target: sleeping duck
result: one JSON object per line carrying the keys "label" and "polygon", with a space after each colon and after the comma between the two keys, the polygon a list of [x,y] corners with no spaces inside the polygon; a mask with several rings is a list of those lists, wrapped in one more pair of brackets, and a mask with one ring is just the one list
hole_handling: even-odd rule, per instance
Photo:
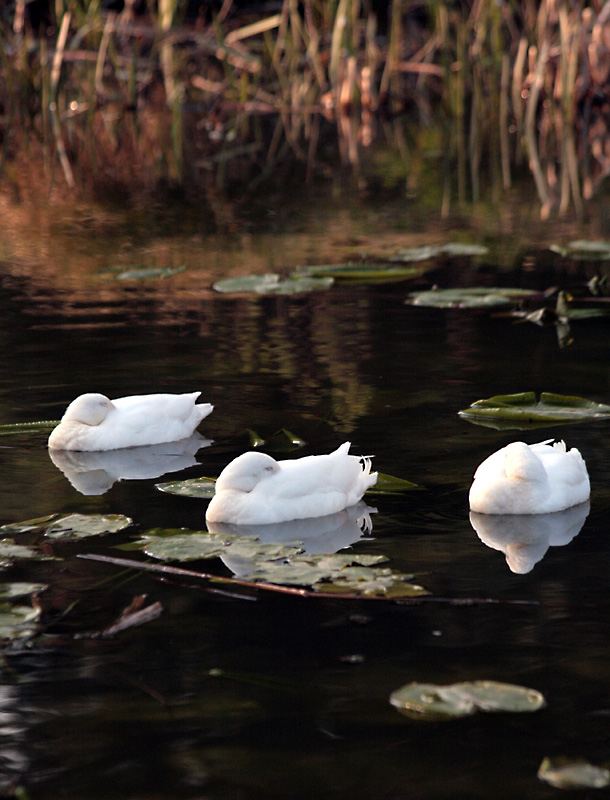
{"label": "sleeping duck", "polygon": [[357,503],[368,488],[375,484],[378,473],[371,473],[371,458],[349,455],[350,442],[346,442],[331,454],[305,457],[298,459],[277,461],[270,456],[260,452],[247,452],[237,457],[223,469],[216,482],[216,492],[207,509],[206,518],[207,523],[225,522],[240,525],[256,525],[325,516],[338,512]]}
{"label": "sleeping duck", "polygon": [[585,463],[579,451],[575,447],[568,451],[563,441],[550,444],[553,440],[531,445],[520,442],[512,443],[489,456],[476,470],[469,495],[470,509],[475,512],[486,514],[541,514],[560,511],[588,500],[590,493],[590,483]]}
{"label": "sleeping duck", "polygon": [[176,441],[190,436],[204,417],[211,413],[213,406],[208,403],[195,404],[201,392],[183,394],[154,394],[123,397],[111,401],[108,397],[97,393],[86,393],[73,400],[67,408],[59,424],[50,434],[48,445],[51,449],[86,451],[102,451]]}

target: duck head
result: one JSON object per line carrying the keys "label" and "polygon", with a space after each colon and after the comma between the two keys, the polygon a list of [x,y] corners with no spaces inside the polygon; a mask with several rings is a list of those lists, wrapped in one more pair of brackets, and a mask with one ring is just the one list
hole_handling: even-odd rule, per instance
{"label": "duck head", "polygon": [[79,422],[91,426],[96,426],[102,423],[110,410],[114,408],[112,402],[104,395],[97,393],[86,393],[73,400],[67,408],[63,416],[62,421],[66,421]]}
{"label": "duck head", "polygon": [[515,442],[505,446],[504,464],[505,474],[509,479],[517,481],[537,482],[544,483],[547,479],[547,475],[542,463],[529,446],[522,442]]}
{"label": "duck head", "polygon": [[216,491],[231,490],[245,492],[251,492],[259,482],[280,471],[280,466],[277,461],[264,453],[254,452],[248,452],[239,456],[224,468],[216,481]]}

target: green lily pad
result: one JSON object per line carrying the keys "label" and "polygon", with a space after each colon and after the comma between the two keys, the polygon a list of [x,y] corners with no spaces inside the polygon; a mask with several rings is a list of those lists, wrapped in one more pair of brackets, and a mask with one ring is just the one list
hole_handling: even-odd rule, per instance
{"label": "green lily pad", "polygon": [[385,495],[396,494],[400,494],[406,491],[420,488],[417,484],[407,480],[382,473],[378,473],[377,482],[367,490],[366,494],[381,494]]}
{"label": "green lily pad", "polygon": [[133,524],[132,520],[126,516],[118,514],[100,515],[90,514],[72,514],[59,518],[47,527],[45,536],[55,539],[79,539],[116,532],[127,528]]}
{"label": "green lily pad", "polygon": [[245,580],[283,585],[311,587],[314,591],[347,594],[374,595],[394,598],[408,596],[412,597],[428,594],[427,590],[409,582],[413,576],[393,572],[389,569],[373,566],[388,560],[384,556],[343,554],[323,555],[304,554],[290,557],[286,562],[258,562],[250,573],[240,576]]}
{"label": "green lily pad", "polygon": [[478,711],[487,712],[533,712],[545,706],[544,696],[535,690],[515,685],[488,681],[475,681],[458,683],[447,686],[413,682],[394,691],[390,696],[390,703],[407,716],[420,719],[442,720],[471,715]]}
{"label": "green lily pad", "polygon": [[295,294],[328,289],[332,286],[334,281],[332,277],[318,277],[310,276],[281,278],[278,274],[272,273],[260,275],[245,275],[232,278],[221,279],[213,284],[213,289],[221,293],[241,293],[245,292],[263,295],[274,294]]}
{"label": "green lily pad", "polygon": [[433,246],[427,245],[418,247],[404,248],[398,250],[391,260],[405,262],[417,262],[437,258],[443,255],[450,257],[457,257],[478,256],[487,254],[489,250],[486,246],[475,244],[455,242],[442,245]]}
{"label": "green lily pad", "polygon": [[287,429],[283,428],[274,433],[266,439],[253,430],[249,430],[250,440],[251,447],[264,447],[272,452],[290,452],[300,447],[305,446],[307,442]]}
{"label": "green lily pad", "polygon": [[408,279],[422,273],[422,267],[408,267],[362,261],[354,263],[350,262],[339,264],[311,265],[298,267],[293,275],[299,276],[304,275],[320,277],[329,277],[341,281],[388,282]]}
{"label": "green lily pad", "polygon": [[22,582],[13,582],[11,583],[0,583],[0,599],[4,600],[27,596],[41,592],[48,588],[46,584]]}
{"label": "green lily pad", "polygon": [[128,527],[133,523],[129,517],[117,514],[106,515],[84,514],[73,514],[69,515],[53,514],[38,518],[4,525],[0,527],[0,536],[31,532],[44,532],[46,536],[53,538],[83,538],[118,531]]}
{"label": "green lily pad", "polygon": [[476,401],[468,408],[458,412],[460,416],[473,423],[490,426],[498,429],[528,427],[535,427],[552,424],[602,419],[610,416],[610,405],[602,404],[576,396],[566,396],[543,392],[537,402],[534,391],[514,394],[494,396],[490,398]]}
{"label": "green lily pad", "polygon": [[16,544],[13,539],[8,538],[0,540],[0,562],[9,564],[16,560],[26,559],[39,560],[53,560],[54,557],[48,556],[36,549],[23,545]]}
{"label": "green lily pad", "polygon": [[482,308],[508,305],[521,298],[538,293],[533,291],[514,288],[469,287],[471,288],[435,289],[411,293],[406,303],[417,306],[441,308]]}
{"label": "green lily pad", "polygon": [[174,268],[170,267],[133,267],[125,269],[117,273],[116,280],[144,280],[154,278],[160,278],[164,279],[180,273],[186,271],[186,265],[182,265]]}
{"label": "green lily pad", "polygon": [[0,603],[0,639],[5,640],[12,640],[31,636],[36,632],[37,628],[36,624],[40,616],[40,610],[27,606],[13,605],[9,603]]}
{"label": "green lily pad", "polygon": [[203,532],[189,531],[185,529],[152,529],[144,534],[139,541],[148,555],[161,560],[172,561],[187,561],[217,558],[228,554],[241,558],[270,560],[284,558],[302,552],[303,548],[293,544],[264,543],[254,538]]}
{"label": "green lily pad", "polygon": [[183,496],[195,497],[202,499],[210,499],[214,496],[215,490],[215,478],[201,477],[199,478],[155,484],[155,488],[163,492]]}
{"label": "green lily pad", "polygon": [[587,260],[597,261],[610,259],[610,242],[595,240],[578,240],[570,242],[567,246],[555,245],[551,245],[549,249],[563,257],[568,257],[573,259],[582,261]]}
{"label": "green lily pad", "polygon": [[538,777],[542,780],[556,788],[563,789],[604,788],[610,785],[610,770],[592,765],[584,760],[561,757],[550,758],[545,757],[538,770]]}

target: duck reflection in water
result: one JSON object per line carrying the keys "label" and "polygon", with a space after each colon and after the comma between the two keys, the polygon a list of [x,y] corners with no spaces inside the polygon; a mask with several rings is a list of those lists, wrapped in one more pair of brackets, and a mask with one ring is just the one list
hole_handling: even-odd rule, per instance
{"label": "duck reflection in water", "polygon": [[145,446],[104,451],[86,452],[49,449],[49,456],[56,467],[61,470],[76,490],[84,495],[100,495],[108,491],[115,482],[122,480],[137,480],[157,478],[165,474],[186,469],[198,463],[195,454],[201,449],[210,445],[213,442],[196,433],[190,437],[177,441]]}
{"label": "duck reflection in water", "polygon": [[528,573],[545,555],[550,546],[564,546],[576,537],[582,528],[589,512],[590,506],[588,501],[562,511],[545,514],[509,515],[470,513],[470,521],[480,540],[489,547],[505,553],[507,564],[512,572],[518,574]]}
{"label": "duck reflection in water", "polygon": [[[313,554],[332,554],[352,545],[366,535],[370,534],[373,528],[371,515],[378,510],[361,501],[356,504],[334,514],[325,516],[263,525],[239,525],[231,523],[215,522],[208,521],[207,525],[209,532],[255,537],[264,542],[283,543],[296,542],[301,543],[306,553]],[[236,575],[244,574],[252,570],[253,562],[249,559],[225,556],[221,558],[226,565]]]}

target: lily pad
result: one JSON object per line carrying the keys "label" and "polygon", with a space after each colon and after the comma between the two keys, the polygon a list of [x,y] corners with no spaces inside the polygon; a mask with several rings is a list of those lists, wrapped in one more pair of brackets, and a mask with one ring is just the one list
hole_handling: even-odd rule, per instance
{"label": "lily pad", "polygon": [[610,785],[610,770],[600,767],[594,766],[582,759],[574,759],[562,757],[550,758],[546,757],[542,762],[538,771],[538,777],[542,780],[556,788],[563,789],[604,788]]}
{"label": "lily pad", "polygon": [[13,539],[8,538],[0,540],[0,562],[4,565],[12,563],[15,560],[29,559],[36,560],[54,560],[54,557],[48,556],[36,549],[23,545],[16,544]]}
{"label": "lily pad", "polygon": [[307,442],[283,427],[266,439],[253,430],[249,430],[250,440],[251,447],[264,447],[272,452],[290,452],[300,447],[305,446]]}
{"label": "lily pad", "polygon": [[38,518],[4,525],[0,527],[0,535],[12,535],[29,532],[44,532],[46,536],[53,538],[83,538],[118,531],[128,527],[133,523],[129,517],[117,514],[105,515],[73,514],[69,515],[53,514]]}
{"label": "lily pad", "polygon": [[390,696],[390,703],[407,716],[420,719],[442,720],[471,715],[477,712],[533,712],[545,706],[544,696],[535,690],[515,685],[490,681],[459,682],[451,685],[439,685],[413,682],[394,691]]}
{"label": "lily pad", "polygon": [[46,584],[23,582],[13,582],[11,583],[0,583],[0,599],[4,600],[27,596],[41,592],[48,588]]}
{"label": "lily pad", "polygon": [[545,392],[541,393],[539,402],[533,391],[508,395],[500,395],[476,401],[468,408],[458,412],[460,416],[476,424],[486,425],[499,429],[529,427],[536,427],[551,424],[587,421],[610,417],[610,406],[576,396],[566,396]]}
{"label": "lily pad", "polygon": [[157,559],[169,561],[187,561],[217,558],[227,554],[242,558],[270,560],[284,558],[302,552],[303,548],[294,544],[264,543],[254,538],[203,532],[189,531],[185,529],[151,529],[139,540],[147,554]]}
{"label": "lily pad", "polygon": [[199,478],[155,484],[155,488],[163,492],[176,495],[194,497],[202,499],[210,499],[214,496],[215,490],[215,478],[201,477]]}
{"label": "lily pad", "polygon": [[132,520],[126,516],[118,514],[101,515],[77,514],[73,514],[61,517],[52,523],[46,530],[45,536],[55,539],[79,539],[116,532],[127,528],[133,524]]}
{"label": "lily pad", "polygon": [[515,288],[491,287],[469,287],[471,288],[434,289],[411,293],[406,303],[418,306],[441,308],[481,308],[503,306],[508,305],[521,298],[536,294],[534,291]]}
{"label": "lily pad", "polygon": [[174,268],[170,267],[141,267],[137,266],[125,269],[117,273],[116,280],[142,280],[154,278],[167,278],[185,271],[187,265],[183,265]]}
{"label": "lily pad", "polygon": [[5,640],[12,640],[31,636],[36,632],[37,628],[36,624],[40,616],[40,610],[27,606],[13,605],[9,603],[0,603],[0,639]]}
{"label": "lily pad", "polygon": [[610,259],[610,242],[598,240],[577,240],[569,243],[565,246],[557,245],[551,245],[549,249],[553,252],[557,253],[563,257],[568,257],[577,260],[597,261]]}
{"label": "lily pad", "polygon": [[382,473],[378,473],[377,482],[367,490],[367,494],[381,494],[385,495],[398,494],[408,491],[421,488],[417,484],[407,480]]}
{"label": "lily pad", "polygon": [[374,565],[387,561],[386,557],[378,555],[346,555],[342,554],[326,555],[294,555],[284,562],[258,562],[251,572],[240,576],[246,580],[283,585],[304,586],[311,587],[315,591],[393,597],[418,596],[428,594],[427,589],[408,582],[413,576],[393,572],[386,568],[380,568]]}
{"label": "lily pad", "polygon": [[294,274],[296,276],[303,276],[330,277],[338,281],[388,282],[408,279],[422,273],[422,267],[409,267],[363,261],[354,263],[350,262],[340,264],[312,265],[298,267]]}
{"label": "lily pad", "polygon": [[334,281],[332,277],[301,276],[282,278],[277,274],[271,273],[260,275],[247,275],[231,278],[222,279],[213,283],[213,289],[221,293],[241,293],[245,292],[263,295],[274,294],[295,294],[328,289],[333,285]]}
{"label": "lily pad", "polygon": [[433,246],[427,245],[418,247],[404,248],[398,250],[391,260],[405,262],[417,262],[432,259],[444,255],[450,257],[461,257],[485,255],[490,251],[486,246],[470,243],[453,242],[442,245]]}

